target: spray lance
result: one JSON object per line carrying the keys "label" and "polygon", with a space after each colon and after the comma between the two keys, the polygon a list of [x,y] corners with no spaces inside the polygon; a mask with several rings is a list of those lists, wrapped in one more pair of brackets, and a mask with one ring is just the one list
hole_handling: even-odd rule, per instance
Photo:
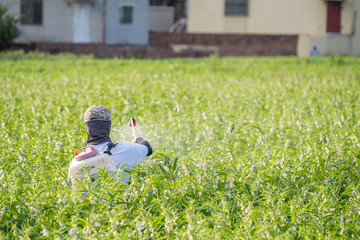
{"label": "spray lance", "polygon": [[136,135],[135,130],[136,122],[134,118],[130,118],[129,125],[132,129],[133,133],[134,140],[135,138],[136,140]]}
{"label": "spray lance", "polygon": [[148,152],[147,156],[150,156],[151,155],[153,151],[152,148],[148,142],[140,137],[138,139],[136,136],[135,130],[136,122],[134,118],[130,118],[129,125],[132,129],[134,140],[133,142],[136,143],[146,146],[148,148]]}

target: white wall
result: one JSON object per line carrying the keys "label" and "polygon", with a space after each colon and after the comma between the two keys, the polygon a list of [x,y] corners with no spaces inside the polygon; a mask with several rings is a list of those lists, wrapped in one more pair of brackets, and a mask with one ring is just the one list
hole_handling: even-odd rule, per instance
{"label": "white wall", "polygon": [[[71,4],[67,4],[65,0],[43,0],[43,23],[40,25],[26,25],[19,23],[18,26],[20,33],[20,37],[15,40],[15,42],[73,42],[73,9]],[[90,30],[91,42],[102,42],[102,20],[101,16],[102,6],[102,0],[94,0],[91,6],[91,17],[90,15],[91,23]],[[1,0],[1,3],[5,4],[9,4],[9,11],[16,14],[20,19],[20,0]]]}
{"label": "white wall", "polygon": [[[189,0],[189,12],[188,31],[194,33],[228,33],[251,34],[308,34],[312,36],[326,36],[326,29],[327,5],[326,0],[249,0],[249,11],[248,16],[224,16],[225,0]],[[354,0],[345,0],[342,6],[342,34],[350,34],[351,30],[351,22],[353,18],[353,10]]]}
{"label": "white wall", "polygon": [[96,43],[101,43],[103,40],[103,31],[102,33],[103,25],[103,1],[105,0],[93,0],[91,12],[91,34],[90,32],[91,38],[91,42]]}
{"label": "white wall", "polygon": [[[149,19],[149,5],[148,0],[108,0],[106,9],[107,13],[106,18],[106,40],[107,44],[129,44],[142,45],[148,43]],[[134,7],[133,12],[133,24],[121,24],[119,20],[119,7],[123,5],[130,5]]]}
{"label": "white wall", "polygon": [[[310,48],[316,45],[320,52],[321,56],[332,55],[352,55],[356,56],[360,55],[360,0],[354,1],[348,1],[342,2],[348,6],[346,7],[351,7],[352,12],[356,12],[359,13],[352,17],[354,18],[346,26],[342,26],[342,29],[347,28],[350,34],[329,35],[320,37],[316,36],[304,35],[300,36],[298,43],[298,55],[302,57],[309,56],[309,52]],[[344,12],[344,6],[343,9]]]}
{"label": "white wall", "polygon": [[351,53],[351,46],[350,48],[351,37],[350,35],[344,36],[346,35],[332,35],[334,36],[322,37],[314,37],[310,38],[310,42],[309,49],[313,46],[316,45],[320,52],[320,55],[324,56],[329,55],[350,55]]}
{"label": "white wall", "polygon": [[351,47],[352,55],[359,56],[360,56],[360,1],[358,0],[355,6],[357,13],[356,19],[354,21],[355,24],[354,29],[354,35],[351,40]]}
{"label": "white wall", "polygon": [[150,31],[161,32],[167,32],[169,28],[173,25],[174,21],[174,7],[162,6],[149,6],[149,29]]}

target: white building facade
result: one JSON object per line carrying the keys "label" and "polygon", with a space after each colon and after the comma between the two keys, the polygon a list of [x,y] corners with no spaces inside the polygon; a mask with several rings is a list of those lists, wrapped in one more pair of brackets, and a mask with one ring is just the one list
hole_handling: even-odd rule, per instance
{"label": "white building facade", "polygon": [[145,45],[148,43],[149,21],[148,9],[149,7],[148,0],[24,0],[20,1],[8,0],[0,0],[1,3],[7,5],[10,12],[14,14],[21,20],[18,26],[21,35],[14,41],[23,43],[36,42],[53,42],[76,43],[95,43],[118,44],[124,44]]}

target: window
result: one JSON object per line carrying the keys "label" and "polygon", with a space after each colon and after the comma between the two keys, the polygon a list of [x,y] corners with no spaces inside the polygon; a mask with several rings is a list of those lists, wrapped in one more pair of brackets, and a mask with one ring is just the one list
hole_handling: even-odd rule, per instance
{"label": "window", "polygon": [[225,0],[225,15],[229,16],[233,15],[244,16],[248,15],[248,0]]}
{"label": "window", "polygon": [[24,24],[42,24],[43,13],[42,12],[43,4],[42,0],[24,0],[22,1],[21,2],[21,23]]}
{"label": "window", "polygon": [[133,21],[133,7],[131,6],[121,6],[120,9],[120,23],[123,24],[131,24]]}

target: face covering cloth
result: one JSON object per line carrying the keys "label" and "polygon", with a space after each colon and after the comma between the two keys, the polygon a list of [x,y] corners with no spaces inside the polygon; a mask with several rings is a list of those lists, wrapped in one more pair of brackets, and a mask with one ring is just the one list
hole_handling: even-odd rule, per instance
{"label": "face covering cloth", "polygon": [[101,144],[106,142],[110,142],[112,143],[111,139],[109,136],[111,128],[111,121],[99,119],[92,119],[90,120],[85,122],[85,126],[87,133],[87,144],[90,145],[96,145]]}

